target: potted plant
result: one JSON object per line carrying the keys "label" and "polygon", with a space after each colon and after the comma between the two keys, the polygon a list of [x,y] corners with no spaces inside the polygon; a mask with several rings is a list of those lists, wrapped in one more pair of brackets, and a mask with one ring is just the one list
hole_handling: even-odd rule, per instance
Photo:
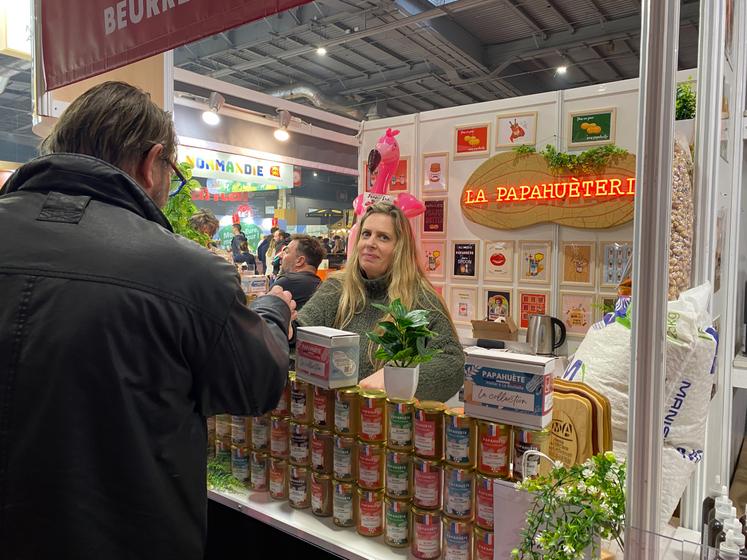
{"label": "potted plant", "polygon": [[558,462],[549,474],[517,483],[517,489],[534,493],[533,507],[527,515],[526,525],[521,534],[521,542],[518,548],[513,550],[513,559],[518,560],[559,560],[600,558],[600,539],[614,540],[622,551],[625,516],[625,463],[618,461],[613,452],[605,452],[592,457],[582,464],[567,468]]}
{"label": "potted plant", "polygon": [[402,399],[410,399],[414,397],[418,384],[420,364],[430,361],[440,350],[427,349],[427,341],[437,334],[428,329],[428,310],[407,310],[398,298],[387,306],[373,303],[374,307],[386,313],[393,320],[379,321],[377,331],[369,332],[365,335],[378,346],[374,358],[384,361],[385,390],[390,397]]}

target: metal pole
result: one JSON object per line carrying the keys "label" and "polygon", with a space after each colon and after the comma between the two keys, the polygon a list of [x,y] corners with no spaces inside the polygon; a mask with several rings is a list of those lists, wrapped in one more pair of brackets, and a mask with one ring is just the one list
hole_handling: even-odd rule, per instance
{"label": "metal pole", "polygon": [[637,186],[634,229],[633,316],[628,432],[628,461],[625,560],[658,559],[661,475],[663,402],[665,371],[665,348],[673,141],[674,103],[679,23],[679,0],[643,0],[642,6],[640,89],[638,117],[637,162]]}

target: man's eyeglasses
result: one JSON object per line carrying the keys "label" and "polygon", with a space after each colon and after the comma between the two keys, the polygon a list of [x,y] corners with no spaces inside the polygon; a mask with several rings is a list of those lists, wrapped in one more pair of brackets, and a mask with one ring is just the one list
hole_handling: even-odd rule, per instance
{"label": "man's eyeglasses", "polygon": [[168,162],[179,181],[178,186],[170,191],[169,198],[173,197],[179,194],[186,184],[187,180],[177,165],[173,161],[169,159]]}

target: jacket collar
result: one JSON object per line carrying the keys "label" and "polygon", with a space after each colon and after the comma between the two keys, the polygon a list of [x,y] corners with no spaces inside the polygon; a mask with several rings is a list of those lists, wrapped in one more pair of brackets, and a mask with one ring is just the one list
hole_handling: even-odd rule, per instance
{"label": "jacket collar", "polygon": [[6,183],[0,193],[2,195],[23,191],[44,193],[55,192],[76,196],[89,196],[93,199],[129,210],[148,220],[155,222],[168,230],[173,231],[169,221],[148,195],[130,176],[120,169],[102,160],[83,154],[58,153],[39,157],[20,167]]}

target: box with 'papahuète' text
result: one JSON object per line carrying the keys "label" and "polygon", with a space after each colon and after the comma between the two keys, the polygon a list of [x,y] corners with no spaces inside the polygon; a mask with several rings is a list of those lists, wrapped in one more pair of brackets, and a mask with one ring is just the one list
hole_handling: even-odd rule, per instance
{"label": "box with 'papahu\u00e8te' text", "polygon": [[314,385],[326,388],[337,388],[357,385],[359,373],[359,346],[360,338],[358,334],[327,327],[299,327],[297,332],[296,353],[296,377]]}
{"label": "box with 'papahu\u00e8te' text", "polygon": [[474,347],[465,350],[466,355],[465,364],[464,405],[465,413],[469,416],[531,429],[542,429],[548,426],[552,419],[553,389],[553,372],[556,358],[528,355]]}

